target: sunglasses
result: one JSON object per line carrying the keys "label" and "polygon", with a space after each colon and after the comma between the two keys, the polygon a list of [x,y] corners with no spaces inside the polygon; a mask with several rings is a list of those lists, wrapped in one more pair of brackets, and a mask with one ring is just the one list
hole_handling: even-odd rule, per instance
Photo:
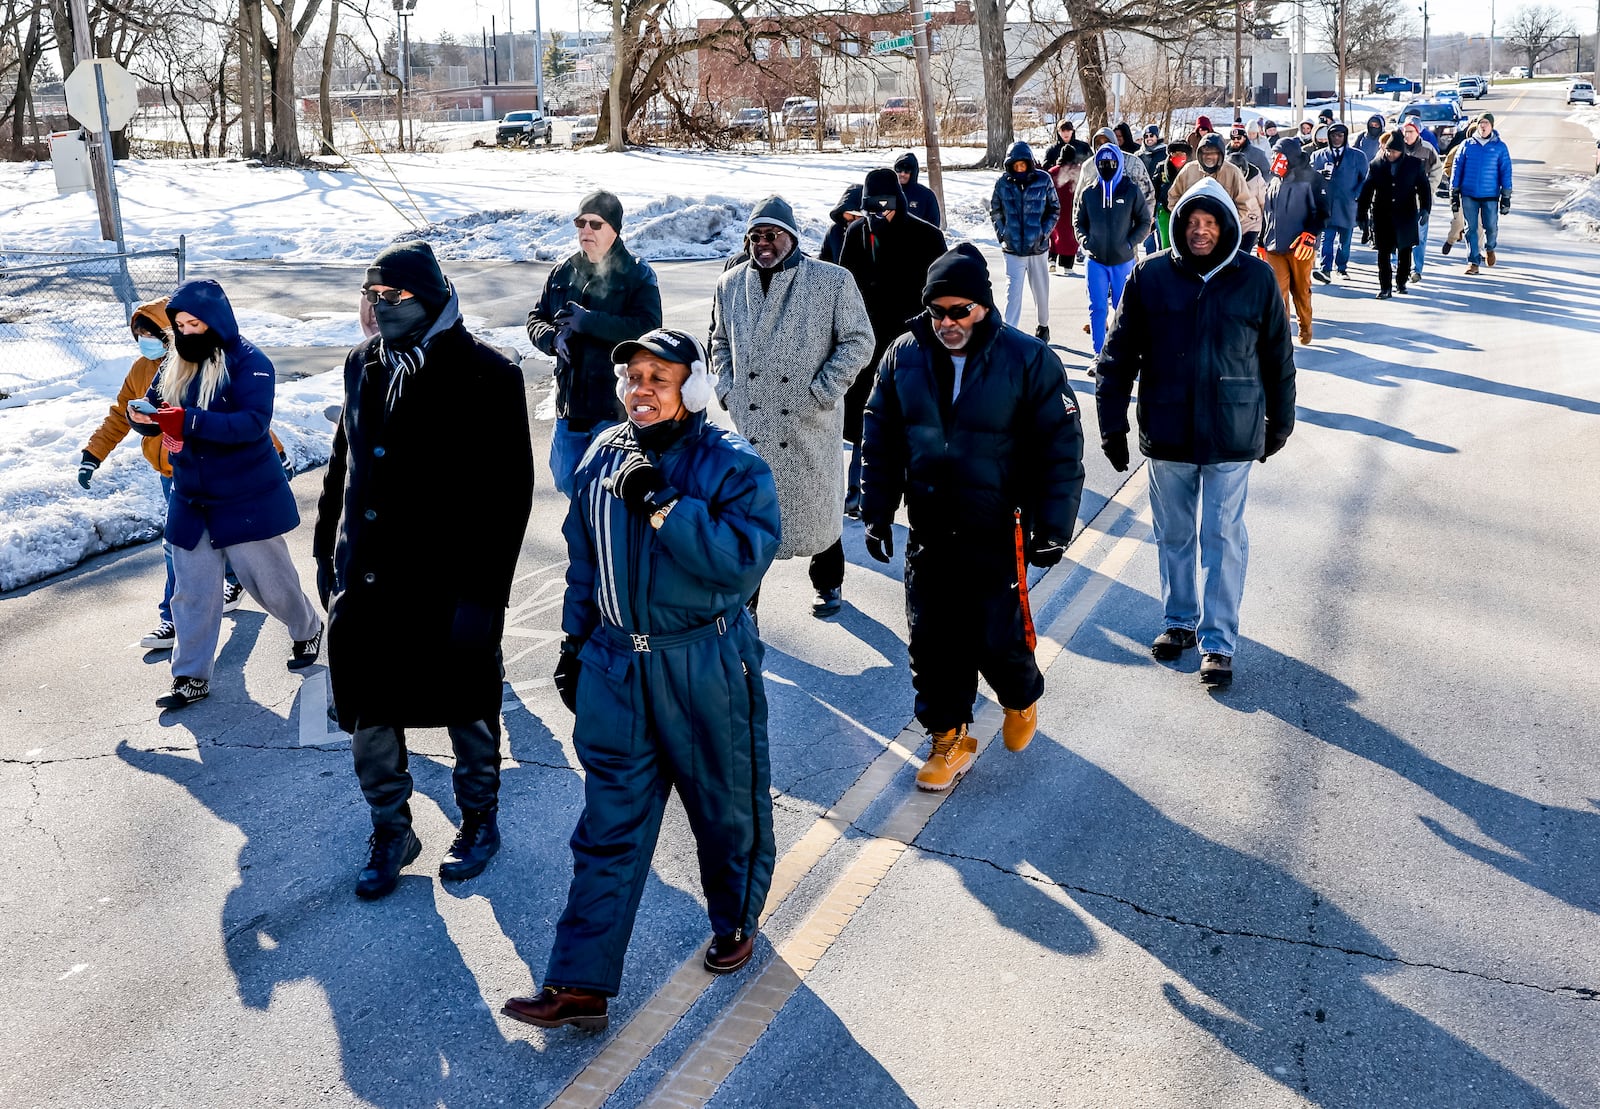
{"label": "sunglasses", "polygon": [[967,319],[979,305],[973,301],[965,304],[949,307],[929,304],[927,310],[932,319],[938,321],[949,319],[958,322]]}
{"label": "sunglasses", "polygon": [[362,294],[369,305],[375,305],[380,299],[391,306],[399,304],[404,296],[404,289],[390,288],[380,291],[368,287],[362,289]]}
{"label": "sunglasses", "polygon": [[600,230],[605,224],[604,220],[597,218],[585,218],[581,216],[574,219],[573,223],[575,227],[581,230],[585,228],[596,231]]}
{"label": "sunglasses", "polygon": [[753,230],[747,233],[748,240],[753,244],[775,244],[779,241],[779,237],[785,233],[780,230]]}

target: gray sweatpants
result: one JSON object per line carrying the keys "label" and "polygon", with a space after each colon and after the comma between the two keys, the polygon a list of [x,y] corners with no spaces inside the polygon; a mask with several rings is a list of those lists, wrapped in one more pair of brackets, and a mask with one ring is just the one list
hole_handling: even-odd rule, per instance
{"label": "gray sweatpants", "polygon": [[1021,315],[1024,278],[1031,289],[1037,312],[1037,325],[1049,326],[1049,252],[1026,256],[1004,253],[1008,284],[1004,317],[1005,323],[1014,327],[1018,326]]}
{"label": "gray sweatpants", "polygon": [[211,680],[221,625],[225,565],[230,563],[246,592],[264,609],[287,626],[294,641],[305,641],[317,634],[322,622],[315,606],[302,589],[284,536],[219,548],[212,547],[208,532],[203,532],[193,551],[172,546],[175,586],[172,602],[173,620],[177,630],[171,668],[174,676]]}

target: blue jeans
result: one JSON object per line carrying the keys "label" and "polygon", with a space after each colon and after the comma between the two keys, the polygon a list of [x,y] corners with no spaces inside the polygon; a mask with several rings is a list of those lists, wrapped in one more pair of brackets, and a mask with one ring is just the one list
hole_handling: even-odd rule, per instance
{"label": "blue jeans", "polygon": [[1135,265],[1134,259],[1116,266],[1105,265],[1090,258],[1086,264],[1086,273],[1093,347],[1096,354],[1100,353],[1105,341],[1107,325],[1108,310],[1113,311],[1119,306],[1123,289]]}
{"label": "blue jeans", "polygon": [[600,422],[587,431],[572,431],[568,429],[568,420],[557,419],[553,430],[549,461],[554,484],[558,491],[569,498],[572,494],[574,476],[592,441],[603,431],[612,426],[612,422]]}
{"label": "blue jeans", "polygon": [[1480,251],[1479,229],[1481,220],[1484,241],[1481,248],[1492,251],[1497,249],[1499,211],[1498,198],[1475,198],[1462,196],[1462,213],[1465,223],[1469,263],[1477,265],[1483,261]]}
{"label": "blue jeans", "polygon": [[1412,278],[1421,276],[1428,238],[1429,222],[1429,213],[1419,213],[1418,222],[1418,242],[1413,251]]}
{"label": "blue jeans", "polygon": [[[171,623],[173,619],[171,603],[175,588],[175,575],[172,548],[170,543],[163,539],[162,544],[166,571],[163,595],[159,607],[160,620]],[[170,500],[174,480],[166,476],[160,476],[164,504]],[[225,581],[231,585],[238,585],[238,579],[231,565],[224,559]]]}
{"label": "blue jeans", "polygon": [[1232,656],[1237,644],[1239,611],[1248,557],[1248,536],[1243,517],[1251,461],[1202,465],[1150,460],[1150,491],[1159,566],[1165,626],[1197,631],[1200,652]]}
{"label": "blue jeans", "polygon": [[1322,233],[1320,248],[1320,269],[1325,272],[1332,270],[1343,272],[1347,269],[1351,248],[1352,228],[1328,226]]}

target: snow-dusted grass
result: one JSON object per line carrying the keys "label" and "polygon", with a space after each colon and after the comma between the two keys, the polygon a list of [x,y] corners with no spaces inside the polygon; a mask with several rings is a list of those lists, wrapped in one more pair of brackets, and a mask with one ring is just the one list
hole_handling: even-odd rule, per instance
{"label": "snow-dusted grass", "polygon": [[[1573,177],[1555,184],[1570,189],[1568,197],[1557,206],[1555,211],[1564,229],[1582,238],[1600,242],[1600,173],[1586,177]],[[1587,127],[1596,138],[1600,140],[1600,108],[1589,106],[1579,108],[1567,117],[1568,121]]]}

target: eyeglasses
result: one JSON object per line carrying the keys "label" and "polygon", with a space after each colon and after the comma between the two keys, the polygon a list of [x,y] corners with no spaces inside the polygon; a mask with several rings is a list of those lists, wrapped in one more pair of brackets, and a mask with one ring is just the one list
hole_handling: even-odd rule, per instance
{"label": "eyeglasses", "polygon": [[600,230],[605,224],[604,220],[597,218],[591,218],[587,219],[581,216],[574,219],[574,226],[580,230],[585,228],[596,231]]}
{"label": "eyeglasses", "polygon": [[398,305],[405,295],[405,291],[397,288],[388,288],[381,291],[368,287],[362,289],[362,294],[369,305],[374,305],[381,299],[391,306]]}
{"label": "eyeglasses", "polygon": [[927,311],[932,318],[937,321],[948,319],[959,322],[968,318],[979,305],[975,302],[970,302],[965,304],[948,307],[933,304],[927,305]]}
{"label": "eyeglasses", "polygon": [[747,233],[748,240],[753,244],[776,244],[784,232],[777,229],[769,229],[765,230],[753,230]]}

